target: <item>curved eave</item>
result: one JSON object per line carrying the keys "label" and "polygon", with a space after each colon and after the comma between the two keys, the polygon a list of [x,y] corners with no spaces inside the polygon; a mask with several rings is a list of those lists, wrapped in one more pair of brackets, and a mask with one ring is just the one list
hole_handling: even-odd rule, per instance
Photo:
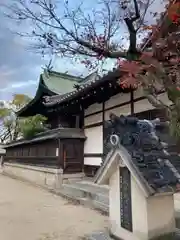
{"label": "curved eave", "polygon": [[[44,104],[47,108],[51,108],[53,107],[62,105],[75,99],[76,98],[80,97],[84,97],[86,95],[91,91],[101,87],[103,84],[107,84],[109,81],[110,85],[113,81],[116,81],[122,76],[123,72],[118,69],[115,70],[110,72],[97,81],[92,81],[89,83],[82,85],[80,89],[79,90],[75,90],[64,95],[65,96],[60,96],[55,99],[52,101],[50,100],[46,102],[43,102],[43,106]],[[125,91],[129,92],[133,89],[130,88],[126,90],[124,90]],[[123,91],[123,88],[122,90]],[[53,100],[53,97],[52,98]]]}
{"label": "curved eave", "polygon": [[17,116],[22,117],[28,116],[32,115],[27,112],[32,112],[31,110],[32,108],[36,108],[38,106],[34,106],[37,105],[38,103],[42,105],[43,108],[45,106],[39,102],[43,101],[42,100],[42,98],[44,95],[53,96],[51,95],[56,95],[58,94],[53,92],[49,89],[48,89],[44,82],[42,75],[41,73],[40,77],[39,84],[34,98],[27,104],[18,111],[16,112]]}

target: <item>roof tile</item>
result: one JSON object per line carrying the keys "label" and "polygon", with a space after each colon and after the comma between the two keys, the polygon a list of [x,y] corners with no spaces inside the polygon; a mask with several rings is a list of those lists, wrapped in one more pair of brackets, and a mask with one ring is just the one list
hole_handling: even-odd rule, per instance
{"label": "roof tile", "polygon": [[[139,120],[138,118],[121,116],[119,117],[113,114],[110,118],[112,119],[106,123],[106,137],[105,139],[106,155],[111,151],[113,147],[110,142],[110,135],[115,134],[119,137],[120,143],[130,154],[132,163],[136,166],[138,170],[141,175],[156,192],[163,191],[169,187],[176,187],[176,185],[180,180],[180,157],[177,152],[171,152],[170,148],[173,143],[168,141],[169,137],[169,130],[166,124],[162,123],[157,118],[155,121],[145,120]],[[162,143],[162,137],[164,142],[166,138],[166,145]]]}
{"label": "roof tile", "polygon": [[91,80],[79,85],[79,89],[77,90],[72,91],[68,93],[62,98],[62,95],[54,96],[47,98],[45,98],[45,103],[43,103],[47,106],[51,106],[62,103],[63,102],[66,100],[69,100],[76,97],[77,96],[84,93],[84,92],[89,90],[89,91],[103,83],[103,82],[116,79],[119,77],[120,77],[121,73],[119,69],[115,69],[115,70],[108,72],[109,73],[100,78],[97,74],[97,76],[96,78]]}

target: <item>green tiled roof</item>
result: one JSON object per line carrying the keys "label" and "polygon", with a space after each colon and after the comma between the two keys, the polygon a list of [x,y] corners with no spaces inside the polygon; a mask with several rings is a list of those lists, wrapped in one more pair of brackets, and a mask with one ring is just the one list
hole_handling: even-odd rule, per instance
{"label": "green tiled roof", "polygon": [[36,109],[38,105],[42,106],[43,109],[42,101],[42,97],[46,95],[47,96],[59,95],[64,94],[70,92],[74,90],[73,85],[83,81],[83,78],[77,77],[70,75],[53,71],[44,71],[40,76],[39,83],[35,96],[31,101],[17,112],[18,117],[19,116],[29,116],[34,115],[38,113],[41,114],[40,109]]}
{"label": "green tiled roof", "polygon": [[82,81],[82,78],[73,76],[66,74],[54,72],[47,72],[45,71],[42,75],[42,77],[44,84],[50,91],[55,93],[56,94],[63,94],[72,91],[73,89],[74,84],[78,83],[78,82]]}

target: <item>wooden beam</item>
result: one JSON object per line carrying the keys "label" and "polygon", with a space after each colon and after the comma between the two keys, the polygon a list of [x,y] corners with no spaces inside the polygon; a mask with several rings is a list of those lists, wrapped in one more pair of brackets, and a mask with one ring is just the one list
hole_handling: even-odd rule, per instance
{"label": "wooden beam", "polygon": [[[105,118],[105,101],[103,101],[102,106],[102,116],[103,128],[102,139],[103,137],[102,141],[104,142],[104,132]],[[104,143],[103,145],[103,155],[104,153]]]}
{"label": "wooden beam", "polygon": [[91,124],[84,126],[84,129],[87,129],[95,127],[102,126],[103,124],[102,120],[101,122],[99,122]]}
{"label": "wooden beam", "polygon": [[84,153],[84,157],[97,158],[95,157],[102,158],[103,157],[103,153]]}
{"label": "wooden beam", "polygon": [[130,95],[130,103],[131,111],[131,115],[134,114],[134,92],[135,91],[131,90]]}

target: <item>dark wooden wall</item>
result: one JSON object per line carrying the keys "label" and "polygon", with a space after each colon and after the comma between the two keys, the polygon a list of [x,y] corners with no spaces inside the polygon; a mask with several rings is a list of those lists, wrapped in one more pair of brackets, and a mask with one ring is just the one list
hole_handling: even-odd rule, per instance
{"label": "dark wooden wall", "polygon": [[58,158],[56,155],[56,148],[58,148],[58,141],[56,140],[47,140],[49,141],[38,142],[31,144],[32,143],[27,144],[23,144],[21,145],[8,148],[6,150],[5,162],[13,162],[31,165],[41,166],[50,167],[57,167],[58,163]]}
{"label": "dark wooden wall", "polygon": [[51,129],[54,129],[59,127],[74,128],[76,123],[76,119],[75,116],[70,116],[72,117],[67,116],[63,116],[58,114],[59,113],[54,113],[48,116],[48,118],[47,125],[48,123],[51,127]]}
{"label": "dark wooden wall", "polygon": [[60,128],[58,127],[69,128],[82,128],[84,123],[84,116],[83,111],[79,113],[76,114],[78,115],[65,115],[61,113],[55,112],[48,115],[50,116],[47,116],[48,120],[47,119],[47,124],[49,124],[51,129]]}
{"label": "dark wooden wall", "polygon": [[84,139],[52,139],[54,140],[49,140],[41,142],[22,144],[18,146],[10,147],[6,149],[6,154],[4,160],[6,162],[16,163],[23,164],[38,166],[47,167],[58,168],[62,168],[64,171],[64,173],[75,173],[82,172],[84,164],[83,158],[84,150]]}
{"label": "dark wooden wall", "polygon": [[84,153],[84,140],[80,139],[63,139],[61,140],[60,141],[60,151],[59,158],[60,164],[59,164],[64,171],[64,173],[76,173],[81,172],[83,171],[84,161],[84,157],[83,159]]}

